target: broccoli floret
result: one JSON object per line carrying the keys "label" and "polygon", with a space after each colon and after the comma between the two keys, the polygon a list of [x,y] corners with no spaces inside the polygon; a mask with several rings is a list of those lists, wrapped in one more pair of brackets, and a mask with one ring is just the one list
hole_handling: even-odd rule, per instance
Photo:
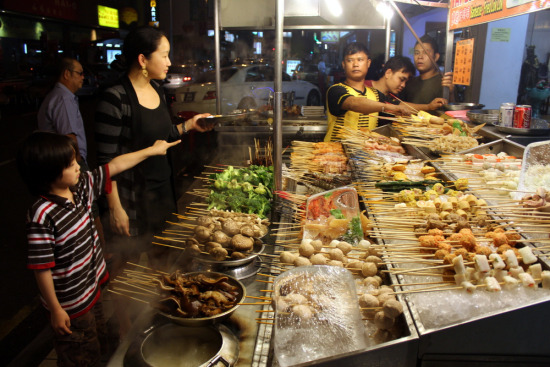
{"label": "broccoli floret", "polygon": [[233,174],[233,170],[234,170],[232,166],[227,166],[229,167],[222,172],[218,174],[218,179],[220,179],[224,181],[230,181],[232,178]]}
{"label": "broccoli floret", "polygon": [[251,183],[247,182],[244,182],[241,187],[243,192],[247,193],[253,190],[254,189]]}
{"label": "broccoli floret", "polygon": [[232,189],[237,190],[235,189],[240,189],[241,186],[236,179],[232,179],[227,185],[228,190],[229,189]]}
{"label": "broccoli floret", "polygon": [[214,187],[218,190],[222,190],[226,188],[227,188],[227,181],[224,181],[220,179],[217,179],[214,183]]}
{"label": "broccoli floret", "polygon": [[210,193],[209,198],[208,196],[207,201],[209,205],[207,209],[209,210],[213,208],[215,208],[219,210],[223,210],[227,209],[226,199],[225,195],[212,190]]}
{"label": "broccoli floret", "polygon": [[249,199],[247,203],[248,209],[248,213],[251,214],[256,214],[263,218],[270,211],[271,207],[269,200],[261,196],[257,195],[255,195]]}
{"label": "broccoli floret", "polygon": [[253,191],[259,195],[266,195],[267,193],[267,191],[265,187],[261,182]]}
{"label": "broccoli floret", "polygon": [[236,195],[229,195],[227,198],[227,205],[228,203],[230,209],[236,212],[241,212],[243,211],[243,207],[246,205],[247,201],[247,197],[243,195],[239,195],[235,194]]}

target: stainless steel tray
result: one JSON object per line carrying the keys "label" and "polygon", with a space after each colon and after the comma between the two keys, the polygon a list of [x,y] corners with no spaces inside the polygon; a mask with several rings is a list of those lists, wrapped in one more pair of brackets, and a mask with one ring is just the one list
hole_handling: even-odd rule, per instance
{"label": "stainless steel tray", "polygon": [[550,135],[550,129],[546,128],[539,128],[541,129],[533,128],[519,128],[500,126],[496,126],[496,130],[507,134],[516,135]]}
{"label": "stainless steel tray", "polygon": [[484,110],[472,110],[467,112],[466,115],[470,121],[470,122],[478,124],[484,123],[489,124],[494,124],[498,122],[499,114],[499,110],[493,109],[488,109]]}
{"label": "stainless steel tray", "polygon": [[499,139],[489,143],[481,145],[477,147],[473,148],[460,152],[462,154],[468,153],[485,154],[497,154],[501,152],[504,152],[508,154],[519,158],[523,157],[524,147],[521,145],[511,141],[504,139]]}

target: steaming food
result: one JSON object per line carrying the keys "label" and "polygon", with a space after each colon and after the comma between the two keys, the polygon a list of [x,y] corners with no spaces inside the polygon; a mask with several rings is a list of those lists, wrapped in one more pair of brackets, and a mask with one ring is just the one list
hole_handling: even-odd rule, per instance
{"label": "steaming food", "polygon": [[153,306],[162,312],[176,317],[195,318],[211,317],[225,312],[235,307],[243,296],[241,287],[234,285],[232,280],[227,276],[216,274],[199,273],[185,274],[177,271],[169,275],[163,275],[158,280],[159,300]]}

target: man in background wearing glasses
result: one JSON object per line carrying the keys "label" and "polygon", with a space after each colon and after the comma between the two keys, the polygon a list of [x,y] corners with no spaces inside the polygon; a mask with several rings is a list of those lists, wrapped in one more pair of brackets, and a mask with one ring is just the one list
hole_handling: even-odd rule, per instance
{"label": "man in background wearing glasses", "polygon": [[76,157],[83,169],[88,170],[87,163],[87,145],[83,120],[79,108],[78,97],[74,94],[83,86],[84,76],[83,66],[77,60],[70,58],[63,58],[60,62],[58,70],[58,77],[57,82],[53,88],[45,98],[40,107],[37,118],[39,130],[53,132],[66,135],[77,142],[80,157]]}

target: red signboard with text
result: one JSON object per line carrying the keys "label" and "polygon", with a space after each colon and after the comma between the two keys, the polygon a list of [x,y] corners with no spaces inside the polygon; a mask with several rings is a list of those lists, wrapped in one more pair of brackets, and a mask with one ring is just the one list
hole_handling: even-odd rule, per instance
{"label": "red signboard with text", "polygon": [[450,29],[454,29],[466,27],[500,19],[544,9],[550,8],[550,0],[458,0],[451,0],[450,4],[449,19],[449,25]]}
{"label": "red signboard with text", "polygon": [[62,19],[75,21],[78,20],[77,7],[77,0],[4,0],[3,5],[6,10],[10,10],[18,12],[34,14],[46,17]]}

